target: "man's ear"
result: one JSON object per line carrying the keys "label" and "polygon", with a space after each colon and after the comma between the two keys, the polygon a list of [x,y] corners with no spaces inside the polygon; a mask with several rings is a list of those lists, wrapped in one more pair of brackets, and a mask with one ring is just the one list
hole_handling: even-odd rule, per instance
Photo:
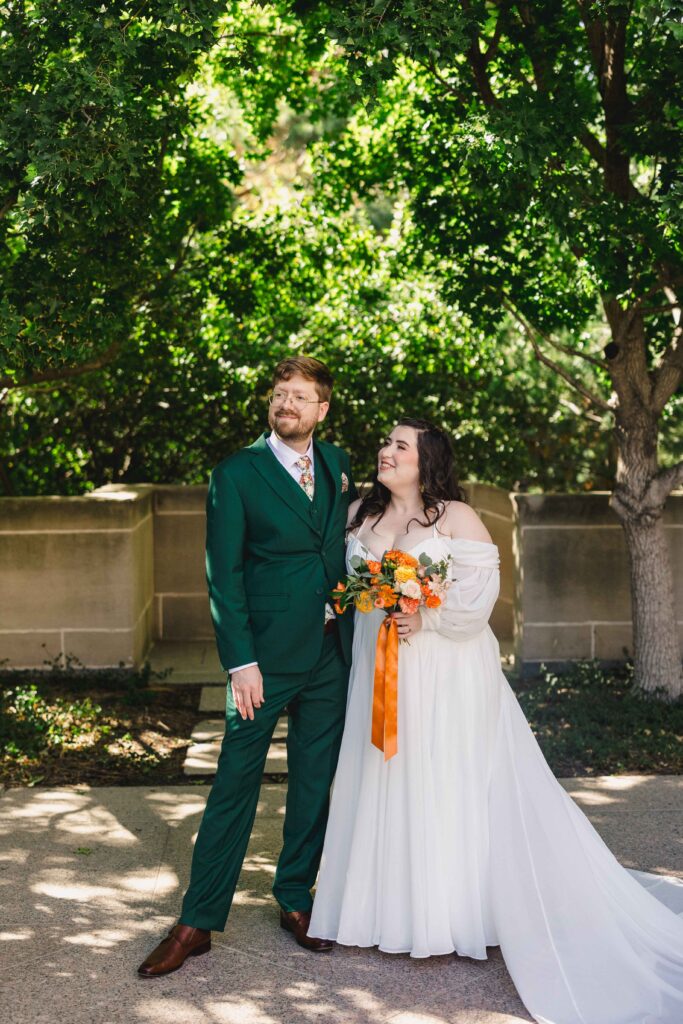
{"label": "man's ear", "polygon": [[322,422],[325,418],[329,410],[330,406],[330,402],[320,402],[319,408],[318,423]]}

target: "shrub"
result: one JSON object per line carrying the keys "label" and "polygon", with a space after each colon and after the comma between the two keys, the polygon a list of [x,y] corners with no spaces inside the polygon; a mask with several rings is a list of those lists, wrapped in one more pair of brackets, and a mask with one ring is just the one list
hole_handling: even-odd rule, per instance
{"label": "shrub", "polygon": [[71,748],[80,745],[85,735],[97,734],[97,721],[102,709],[88,697],[71,701],[58,697],[46,699],[34,684],[16,686],[3,692],[0,699],[0,754],[16,757],[35,757],[48,748]]}

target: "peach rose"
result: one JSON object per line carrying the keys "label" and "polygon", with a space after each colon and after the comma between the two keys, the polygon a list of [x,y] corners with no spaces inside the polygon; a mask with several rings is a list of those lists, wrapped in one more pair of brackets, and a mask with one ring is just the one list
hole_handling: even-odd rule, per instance
{"label": "peach rose", "polygon": [[422,592],[419,584],[415,578],[411,578],[400,584],[400,593],[406,598],[419,601]]}

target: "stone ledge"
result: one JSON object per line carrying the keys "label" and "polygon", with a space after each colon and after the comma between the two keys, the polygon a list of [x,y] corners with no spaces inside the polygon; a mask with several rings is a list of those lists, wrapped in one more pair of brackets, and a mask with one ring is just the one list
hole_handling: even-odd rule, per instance
{"label": "stone ledge", "polygon": [[109,490],[101,489],[82,496],[65,497],[55,496],[24,497],[18,498],[0,497],[0,532],[4,534],[22,533],[69,534],[91,530],[107,532],[112,531],[132,531],[145,519],[152,514],[152,485],[137,485],[129,487]]}
{"label": "stone ledge", "polygon": [[[621,525],[616,515],[609,506],[610,491],[579,494],[511,494],[511,498],[520,527],[539,526],[550,528],[561,525],[578,528],[614,527],[621,529]],[[665,509],[663,520],[665,525],[683,525],[683,491],[672,492]]]}

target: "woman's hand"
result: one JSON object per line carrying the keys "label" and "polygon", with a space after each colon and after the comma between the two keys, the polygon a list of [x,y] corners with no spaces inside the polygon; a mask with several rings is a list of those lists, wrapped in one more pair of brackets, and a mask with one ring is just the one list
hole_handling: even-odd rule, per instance
{"label": "woman's hand", "polygon": [[406,614],[399,612],[394,612],[390,615],[397,623],[399,639],[407,639],[421,630],[422,626],[422,621],[419,609],[411,614]]}

